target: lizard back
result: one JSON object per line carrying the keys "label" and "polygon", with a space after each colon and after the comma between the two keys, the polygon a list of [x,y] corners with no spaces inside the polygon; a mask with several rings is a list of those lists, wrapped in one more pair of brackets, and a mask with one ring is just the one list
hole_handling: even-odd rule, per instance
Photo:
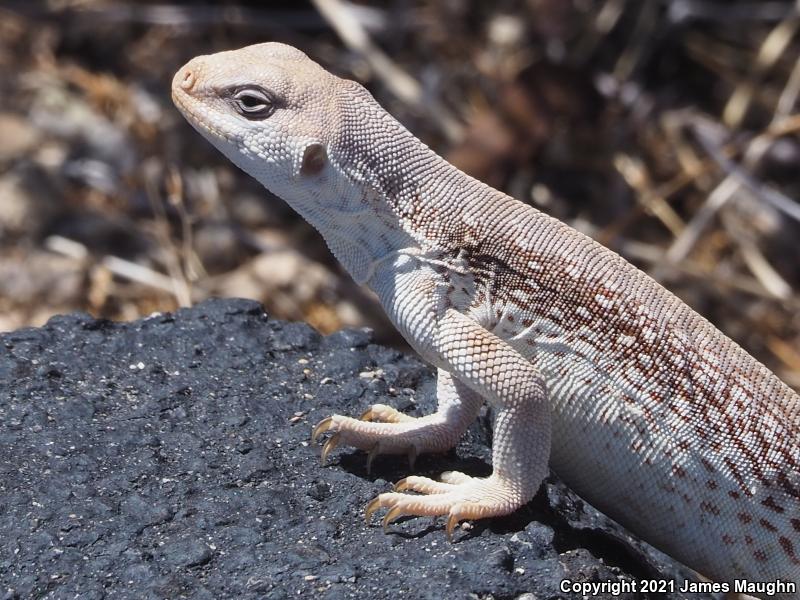
{"label": "lizard back", "polygon": [[[722,580],[732,572],[751,580],[800,579],[800,398],[773,373],[665,288],[610,250],[560,222],[475,181],[483,201],[468,203],[451,230],[460,230],[448,256],[468,264],[475,292],[470,295],[450,284],[453,305],[469,301],[471,311],[491,306],[489,328],[537,365],[547,377],[554,419],[551,465],[582,496],[644,538],[708,576]],[[596,430],[612,431],[598,437]]]}

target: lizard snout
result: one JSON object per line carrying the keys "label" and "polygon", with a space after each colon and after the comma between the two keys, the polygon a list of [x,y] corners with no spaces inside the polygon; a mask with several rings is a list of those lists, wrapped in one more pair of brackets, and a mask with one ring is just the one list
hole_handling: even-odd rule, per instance
{"label": "lizard snout", "polygon": [[173,92],[178,91],[189,94],[195,91],[203,77],[204,72],[208,72],[204,61],[199,60],[200,57],[196,57],[185,64],[176,73],[172,82],[172,88]]}
{"label": "lizard snout", "polygon": [[186,92],[191,92],[196,82],[196,78],[195,71],[188,64],[179,70],[176,74],[173,81],[173,88],[179,87],[181,89]]}
{"label": "lizard snout", "polygon": [[194,85],[195,81],[195,77],[193,72],[188,69],[184,69],[180,83],[181,87],[186,91],[190,91]]}

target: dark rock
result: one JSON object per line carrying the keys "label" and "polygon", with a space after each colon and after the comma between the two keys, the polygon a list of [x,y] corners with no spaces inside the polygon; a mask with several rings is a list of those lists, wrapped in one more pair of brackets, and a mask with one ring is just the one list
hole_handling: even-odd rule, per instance
{"label": "dark rock", "polygon": [[[527,592],[540,599],[579,597],[559,590],[560,581],[617,581],[646,576],[684,577],[675,566],[641,546],[553,478],[527,507],[508,517],[477,522],[456,532],[456,544],[446,543],[442,519],[406,519],[394,524],[385,536],[378,522],[364,525],[364,504],[408,473],[405,457],[380,457],[367,476],[365,454],[345,447],[332,453],[327,469],[319,466],[319,450],[308,443],[312,426],[333,412],[355,416],[377,401],[418,415],[435,409],[435,383],[431,370],[414,358],[372,344],[367,331],[351,330],[324,338],[305,324],[270,321],[259,304],[243,300],[215,300],[168,315],[157,315],[132,323],[108,323],[81,314],[51,319],[44,327],[0,334],[0,589],[6,597],[224,598],[395,598],[401,593],[414,598],[518,597]],[[455,468],[479,475],[489,473],[486,417],[471,427],[454,453],[419,457],[417,471],[430,477]]]}
{"label": "dark rock", "polygon": [[345,329],[334,333],[325,338],[323,345],[324,348],[360,348],[366,346],[372,341],[373,335],[371,330],[364,328],[359,329]]}
{"label": "dark rock", "polygon": [[212,551],[202,540],[196,539],[182,539],[173,543],[169,543],[162,547],[161,552],[165,562],[173,567],[191,567],[203,565],[210,561],[213,555]]}

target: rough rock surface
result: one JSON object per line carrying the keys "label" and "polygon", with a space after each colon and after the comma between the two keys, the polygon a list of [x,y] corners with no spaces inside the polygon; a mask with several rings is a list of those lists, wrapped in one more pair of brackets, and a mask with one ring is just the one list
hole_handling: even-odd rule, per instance
{"label": "rough rock surface", "polygon": [[[311,425],[334,412],[356,415],[374,402],[386,402],[412,414],[428,413],[435,405],[431,370],[416,359],[371,343],[368,331],[350,330],[323,337],[304,324],[271,321],[256,302],[218,299],[189,309],[128,323],[101,321],[84,314],[54,317],[44,327],[0,334],[0,598],[284,598],[311,595],[322,598],[581,598],[581,594],[560,592],[559,583],[566,578],[576,582],[629,581],[642,578],[685,577],[672,564],[636,543],[552,478],[528,507],[509,517],[479,522],[456,533],[456,544],[446,543],[442,519],[402,519],[384,536],[378,524],[364,525],[364,504],[408,472],[405,458],[380,457],[367,475],[364,454],[350,449],[336,450],[327,468],[319,466],[319,450],[308,443]],[[480,475],[489,472],[490,419],[485,415],[473,426],[453,453],[419,457],[416,472],[431,476],[453,468]],[[686,597],[629,593],[616,598]]]}

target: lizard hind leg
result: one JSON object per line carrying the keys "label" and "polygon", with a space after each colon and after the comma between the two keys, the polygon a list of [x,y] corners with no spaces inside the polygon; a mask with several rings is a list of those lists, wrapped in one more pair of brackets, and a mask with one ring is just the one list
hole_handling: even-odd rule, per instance
{"label": "lizard hind leg", "polygon": [[311,438],[315,443],[324,433],[332,433],[323,446],[322,455],[323,464],[332,450],[341,445],[356,447],[368,452],[367,465],[368,473],[375,457],[382,454],[408,454],[411,469],[418,454],[445,451],[453,447],[469,425],[476,417],[483,400],[480,395],[454,378],[447,372],[440,369],[438,373],[437,388],[438,409],[435,413],[422,417],[412,417],[384,404],[372,405],[357,419],[340,415],[333,415],[321,421],[314,429]]}
{"label": "lizard hind leg", "polygon": [[[394,491],[380,494],[366,506],[366,521],[380,508],[388,509],[383,519],[384,532],[392,522],[403,516],[447,516],[446,533],[450,542],[455,527],[461,521],[508,515],[527,503],[535,492],[547,471],[546,448],[549,444],[549,436],[535,427],[541,425],[542,415],[532,411],[527,414],[519,414],[513,407],[501,410],[495,424],[495,432],[499,435],[493,451],[494,470],[490,476],[485,478],[474,477],[458,472],[444,472],[439,481],[413,475],[396,483]],[[403,492],[417,492],[422,495]]]}

